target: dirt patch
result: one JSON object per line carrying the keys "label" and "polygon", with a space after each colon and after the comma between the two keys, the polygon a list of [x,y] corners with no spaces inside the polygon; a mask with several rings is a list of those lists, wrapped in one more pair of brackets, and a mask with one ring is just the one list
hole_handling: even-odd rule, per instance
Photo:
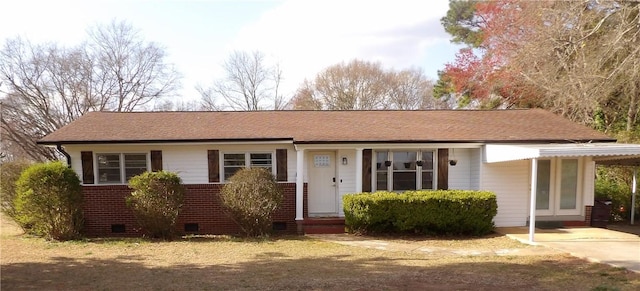
{"label": "dirt patch", "polygon": [[[194,289],[253,290],[310,289],[314,290],[427,289],[490,290],[500,289],[587,290],[597,287],[613,287],[623,290],[638,290],[640,286],[640,275],[604,265],[591,263],[566,255],[522,256],[441,256],[408,252],[395,252],[342,245],[299,236],[254,240],[243,240],[220,236],[193,238],[170,242],[152,242],[139,239],[109,239],[74,242],[50,242],[22,235],[16,226],[2,219],[0,240],[1,282],[3,290],[41,289],[54,290],[84,289],[89,290],[149,289],[171,290]],[[440,241],[435,244],[488,246],[494,243],[508,243],[495,238],[466,241]]]}

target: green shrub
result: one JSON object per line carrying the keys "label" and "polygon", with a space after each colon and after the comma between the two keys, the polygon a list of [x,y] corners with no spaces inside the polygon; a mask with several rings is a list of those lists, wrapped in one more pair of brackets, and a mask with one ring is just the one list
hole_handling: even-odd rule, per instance
{"label": "green shrub", "polygon": [[129,187],[134,190],[126,199],[126,203],[132,210],[140,226],[153,238],[172,239],[175,235],[175,226],[179,213],[184,202],[184,197],[185,189],[179,176],[175,173],[164,171],[157,172],[145,172],[139,175],[132,177],[129,181]]}
{"label": "green shrub", "polygon": [[[611,201],[611,215],[610,220],[611,222],[615,221],[630,220],[631,199],[631,181],[633,174],[632,169],[625,167],[598,167],[597,176],[595,183],[595,198],[600,199],[607,199]],[[637,194],[635,211],[636,211],[635,217],[640,217],[640,195]]]}
{"label": "green shrub", "polygon": [[281,189],[274,177],[270,172],[262,168],[248,168],[236,172],[223,187],[220,194],[221,201],[230,216],[240,227],[244,235],[249,236],[259,236],[268,234],[272,227],[271,214],[277,210],[283,199],[283,194]]}
{"label": "green shrub", "polygon": [[66,240],[78,238],[83,223],[82,216],[82,190],[79,178],[73,170],[60,162],[51,162],[32,165],[23,172],[17,182],[17,194],[14,200],[16,219],[26,232],[32,234],[56,240]]}
{"label": "green shrub", "polygon": [[6,215],[16,221],[16,216],[14,202],[17,190],[16,183],[23,171],[29,167],[30,163],[24,160],[20,161],[5,162],[0,165],[0,210]]}
{"label": "green shrub", "polygon": [[402,193],[384,192],[352,194],[343,196],[345,219],[345,224],[350,232],[363,233],[408,233],[470,235],[482,235],[490,232],[494,229],[493,219],[497,212],[497,202],[495,194],[485,191],[441,190],[437,191],[407,191]]}

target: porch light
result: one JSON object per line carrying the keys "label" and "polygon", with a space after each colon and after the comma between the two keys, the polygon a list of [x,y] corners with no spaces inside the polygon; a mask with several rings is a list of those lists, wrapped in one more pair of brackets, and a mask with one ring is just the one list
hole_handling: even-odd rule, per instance
{"label": "porch light", "polygon": [[392,165],[392,162],[388,160],[386,161],[385,162],[385,166],[388,167]]}
{"label": "porch light", "polygon": [[416,163],[417,166],[423,166],[423,163],[425,163],[421,160],[417,160]]}
{"label": "porch light", "polygon": [[348,160],[347,157],[343,157],[341,159],[342,161],[342,165],[346,165],[348,164]]}

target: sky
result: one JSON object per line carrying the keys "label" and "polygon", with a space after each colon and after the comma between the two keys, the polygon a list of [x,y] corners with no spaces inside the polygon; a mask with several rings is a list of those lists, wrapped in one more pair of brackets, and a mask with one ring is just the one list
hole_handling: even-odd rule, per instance
{"label": "sky", "polygon": [[167,62],[172,63],[183,76],[180,94],[186,100],[198,99],[195,85],[209,86],[214,80],[224,77],[222,64],[234,50],[263,52],[268,58],[268,62],[279,64],[283,72],[282,91],[291,96],[305,79],[312,79],[325,68],[343,62],[347,63],[355,58],[366,61],[379,62],[387,69],[421,68],[430,79],[436,80],[438,71],[448,62],[452,62],[458,47],[450,43],[450,38],[439,22],[448,9],[448,0],[372,0],[368,1],[352,0],[237,0],[93,0],[89,1],[65,0],[9,0],[0,5],[0,41],[20,36],[34,43],[53,42],[65,45],[75,45],[83,40],[89,27],[114,21],[128,21],[146,40],[160,44],[168,54]]}

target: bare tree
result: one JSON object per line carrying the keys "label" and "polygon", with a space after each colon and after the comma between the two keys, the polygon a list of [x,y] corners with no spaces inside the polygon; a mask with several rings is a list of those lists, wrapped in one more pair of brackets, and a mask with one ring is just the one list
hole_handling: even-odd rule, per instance
{"label": "bare tree", "polygon": [[511,70],[519,73],[525,83],[533,85],[543,93],[543,105],[558,113],[577,121],[600,127],[604,130],[611,130],[613,126],[622,122],[626,131],[632,131],[637,121],[640,97],[640,4],[631,2],[621,3],[610,1],[594,3],[567,1],[560,1],[550,5],[539,5],[537,13],[544,16],[544,25],[536,25],[536,31],[521,48],[515,52],[509,65]]}
{"label": "bare tree", "polygon": [[258,51],[250,53],[242,51],[234,51],[224,63],[223,68],[226,75],[224,78],[216,80],[211,87],[207,88],[200,86],[196,87],[201,96],[203,107],[212,110],[219,110],[225,107],[221,101],[234,110],[242,110],[251,111],[265,109],[282,109],[285,105],[284,99],[279,89],[282,78],[282,72],[278,65],[268,65],[264,54]]}
{"label": "bare tree", "polygon": [[293,100],[294,109],[318,110],[322,109],[333,110],[359,110],[398,109],[409,110],[433,108],[440,106],[432,96],[433,82],[427,79],[421,71],[416,69],[410,69],[401,71],[385,70],[380,63],[367,62],[356,59],[347,64],[343,63],[329,67],[318,74],[313,82],[305,81],[299,88]]}
{"label": "bare tree", "polygon": [[420,69],[409,69],[396,72],[389,72],[389,104],[391,108],[403,110],[428,109],[440,108],[445,107],[446,103],[437,99],[433,98],[433,82],[426,77]]}
{"label": "bare tree", "polygon": [[2,107],[2,143],[20,147],[32,160],[54,159],[58,157],[55,151],[36,145],[35,141],[76,119],[88,111],[129,111],[153,108],[154,103],[174,94],[179,85],[180,76],[171,65],[164,62],[165,54],[162,48],[151,42],[145,42],[131,26],[123,22],[113,22],[106,26],[97,26],[91,30],[89,40],[75,47],[61,47],[54,43],[34,44],[19,38],[7,40],[0,52],[0,80],[4,86],[0,88]]}

